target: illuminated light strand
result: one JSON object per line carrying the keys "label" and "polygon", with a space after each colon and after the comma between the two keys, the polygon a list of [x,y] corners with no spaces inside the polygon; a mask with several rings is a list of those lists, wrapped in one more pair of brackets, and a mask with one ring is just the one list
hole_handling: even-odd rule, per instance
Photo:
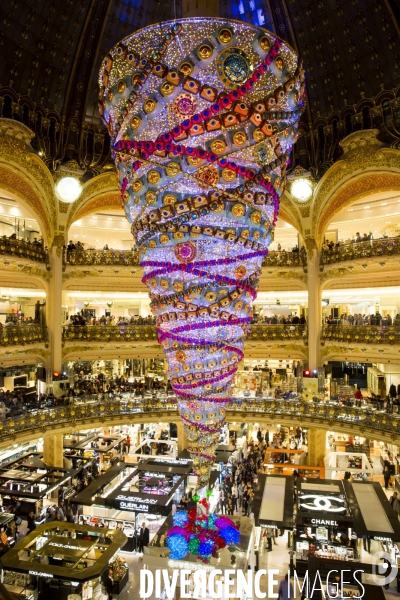
{"label": "illuminated light strand", "polygon": [[[176,269],[171,267],[170,271],[164,268],[146,275],[142,278],[142,282],[145,283],[149,280],[159,275],[166,275],[172,272],[183,270],[199,277],[207,278],[216,282],[232,286],[240,287],[244,290],[249,292],[254,300],[257,296],[256,290],[249,285],[239,280],[216,274],[210,273],[206,271],[202,271],[194,267],[190,269],[182,269],[182,265],[176,265]],[[261,254],[264,256],[266,255],[263,251]]]}
{"label": "illuminated light strand", "polygon": [[[232,264],[238,261],[245,261],[255,257],[261,256],[265,256],[266,252],[263,250],[258,252],[241,255],[236,256],[232,258],[228,258],[212,260],[208,261],[198,261],[194,263],[196,267],[221,266]],[[180,267],[184,270],[190,269],[191,264],[178,264],[169,262],[157,261],[142,261],[140,266],[146,267],[150,266],[155,267],[163,267],[168,269],[178,267]]]}
{"label": "illuminated light strand", "polygon": [[204,379],[199,380],[198,382],[194,382],[190,384],[172,384],[173,390],[181,390],[197,388],[207,384],[214,383],[221,381],[235,374],[237,370],[237,367],[225,374],[218,376],[210,378]]}
{"label": "illuminated light strand", "polygon": [[192,424],[196,423],[196,426],[203,431],[207,432],[208,433],[215,433],[219,431],[219,429],[217,428],[212,428],[205,425],[203,425],[200,423],[195,422],[191,421],[182,415],[181,417],[183,421]]}
{"label": "illuminated light strand", "polygon": [[[166,338],[175,338],[180,333],[191,331],[195,331],[218,327],[223,326],[231,326],[245,324],[250,323],[252,319],[251,317],[243,317],[239,318],[234,318],[227,321],[222,320],[208,321],[200,323],[193,323],[189,325],[184,325],[172,331],[168,330],[164,330],[157,328],[160,344]],[[202,344],[198,339],[198,343]]]}

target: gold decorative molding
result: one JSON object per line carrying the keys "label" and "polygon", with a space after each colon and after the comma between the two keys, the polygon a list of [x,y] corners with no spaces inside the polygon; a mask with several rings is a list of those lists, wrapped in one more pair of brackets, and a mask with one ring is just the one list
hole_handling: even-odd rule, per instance
{"label": "gold decorative molding", "polygon": [[39,267],[31,266],[27,264],[23,264],[19,261],[23,260],[23,258],[18,258],[18,263],[14,260],[8,264],[7,268],[0,267],[0,272],[2,271],[6,273],[24,273],[31,276],[40,278],[47,282],[50,280],[50,271]]}
{"label": "gold decorative molding", "polygon": [[28,344],[24,346],[7,346],[0,349],[0,358],[10,358],[18,354],[21,355],[25,355],[28,357],[37,356],[46,359],[50,356],[50,350],[45,348],[44,344],[43,342],[43,347],[33,346]]}
{"label": "gold decorative molding", "polygon": [[32,149],[30,142],[34,134],[31,130],[21,123],[13,120],[0,118],[0,179],[2,187],[8,191],[20,197],[23,202],[33,209],[44,229],[44,232],[50,244],[57,220],[57,213],[56,200],[54,192],[54,181],[48,168]]}
{"label": "gold decorative molding", "polygon": [[[296,279],[301,281],[304,283],[308,282],[307,281],[307,275],[299,271],[289,270],[291,271],[282,271],[274,272],[274,277],[276,277],[286,279]],[[265,267],[263,273],[265,274],[267,267]]]}

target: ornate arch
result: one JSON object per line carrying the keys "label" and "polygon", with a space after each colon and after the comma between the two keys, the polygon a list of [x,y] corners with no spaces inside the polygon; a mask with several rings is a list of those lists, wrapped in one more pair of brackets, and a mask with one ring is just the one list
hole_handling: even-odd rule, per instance
{"label": "ornate arch", "polygon": [[74,214],[74,222],[92,213],[96,212],[100,210],[106,210],[118,208],[121,209],[121,198],[119,192],[111,192],[109,193],[103,194],[92,198],[85,203],[78,212]]}
{"label": "ornate arch", "polygon": [[317,186],[312,205],[312,231],[318,246],[321,246],[324,233],[334,215],[360,198],[379,192],[400,190],[400,151],[390,148],[386,148],[376,137],[378,130],[362,130],[347,136],[340,144],[343,149],[343,159],[335,163],[327,172]]}
{"label": "ornate arch", "polygon": [[116,174],[112,171],[95,177],[84,185],[82,193],[78,200],[73,204],[68,206],[69,210],[66,229],[69,230],[73,222],[97,210],[101,209],[121,207],[121,201],[119,188]]}
{"label": "ornate arch", "polygon": [[40,224],[44,235],[49,246],[53,238],[57,220],[56,201],[54,190],[54,182],[50,172],[43,162],[32,149],[30,142],[34,134],[29,128],[17,121],[1,118],[0,123],[0,187],[21,200],[34,213]]}

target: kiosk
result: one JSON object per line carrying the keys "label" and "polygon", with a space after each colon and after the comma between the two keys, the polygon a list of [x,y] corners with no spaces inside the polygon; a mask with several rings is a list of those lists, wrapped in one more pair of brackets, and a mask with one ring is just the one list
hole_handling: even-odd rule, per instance
{"label": "kiosk", "polygon": [[113,570],[114,594],[119,594],[128,581],[128,567],[117,554],[126,541],[125,535],[119,530],[113,531],[68,523],[50,523],[39,526],[2,557],[3,575],[3,582],[8,591],[28,600],[67,600],[72,595],[75,600],[88,600],[102,597],[102,578],[109,569]]}
{"label": "kiosk", "polygon": [[357,536],[353,528],[354,518],[350,508],[342,481],[322,480],[314,479],[309,481],[297,480],[297,505],[296,528],[294,541],[295,548],[296,569],[299,575],[304,575],[308,568],[309,555],[325,559],[348,561],[353,561],[358,558],[357,547]]}

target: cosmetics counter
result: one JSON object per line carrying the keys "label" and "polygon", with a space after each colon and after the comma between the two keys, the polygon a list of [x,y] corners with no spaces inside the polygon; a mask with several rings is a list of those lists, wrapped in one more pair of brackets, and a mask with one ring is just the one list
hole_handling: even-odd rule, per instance
{"label": "cosmetics counter", "polygon": [[0,494],[4,508],[10,506],[15,502],[11,498],[16,498],[19,503],[19,509],[21,516],[27,516],[32,510],[36,515],[44,508],[63,499],[71,494],[72,483],[79,474],[80,470],[71,470],[60,468],[49,467],[43,462],[41,453],[26,453],[21,456],[0,466]]}
{"label": "cosmetics counter", "polygon": [[2,581],[8,591],[25,600],[71,600],[71,595],[76,600],[99,600],[103,598],[103,588],[102,583],[112,569],[114,584],[114,594],[119,595],[128,582],[129,572],[124,559],[117,554],[126,541],[124,534],[119,530],[100,529],[93,527],[67,523],[57,524],[51,523],[39,526],[2,557],[3,574]]}
{"label": "cosmetics counter", "polygon": [[150,532],[150,538],[159,528],[172,508],[172,501],[178,500],[182,495],[186,487],[187,478],[192,468],[192,461],[185,459],[171,459],[159,457],[151,457],[136,465],[128,465],[122,462],[115,464],[105,473],[101,475],[74,498],[75,503],[83,505],[82,514],[79,518],[80,523],[85,521],[98,526],[122,530],[127,538],[123,551],[134,552],[137,548],[137,536],[142,522],[147,521]]}
{"label": "cosmetics counter", "polygon": [[345,490],[341,481],[334,482],[330,480],[314,480],[310,481],[298,480],[297,485],[296,522],[294,540],[294,547],[297,572],[303,576],[308,569],[309,556],[315,556],[321,558],[346,562],[353,561],[358,557],[357,548],[357,536],[353,527],[354,519],[347,501]]}
{"label": "cosmetics counter", "polygon": [[86,434],[75,433],[70,436],[65,436],[63,441],[64,449],[64,456],[71,461],[79,459],[88,460],[96,459],[98,463],[101,472],[107,471],[110,467],[116,456],[121,453],[123,442],[127,436],[103,436],[98,433]]}

